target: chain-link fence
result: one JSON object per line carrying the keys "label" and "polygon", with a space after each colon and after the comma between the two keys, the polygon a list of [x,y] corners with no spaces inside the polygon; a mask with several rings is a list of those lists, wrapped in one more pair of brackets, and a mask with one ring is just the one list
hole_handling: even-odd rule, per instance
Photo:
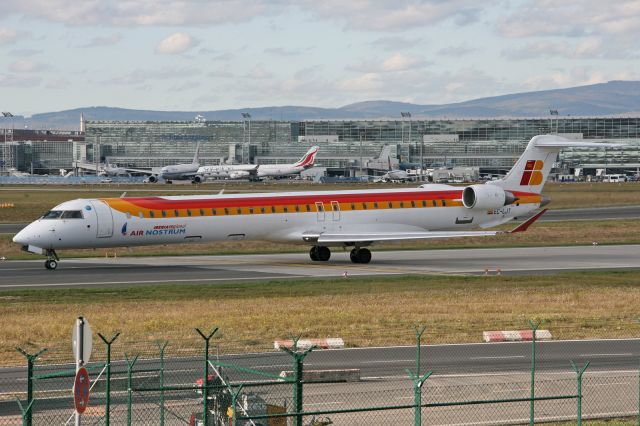
{"label": "chain-link fence", "polygon": [[[581,424],[584,419],[617,419],[622,424],[640,424],[640,340],[632,338],[601,340],[577,340],[425,345],[424,328],[398,331],[412,337],[414,345],[328,349],[320,342],[304,342],[295,338],[277,342],[277,349],[262,342],[235,342],[227,337],[220,338],[216,330],[186,332],[187,337],[162,341],[128,342],[125,334],[97,335],[90,361],[85,366],[91,379],[90,403],[81,417],[81,424],[188,425],[399,425],[529,424],[545,422],[568,422]],[[44,352],[20,349],[26,365],[0,368],[0,425],[53,425],[76,424],[73,391],[76,370],[69,342],[67,347],[51,348]],[[531,330],[523,338],[539,336]]]}

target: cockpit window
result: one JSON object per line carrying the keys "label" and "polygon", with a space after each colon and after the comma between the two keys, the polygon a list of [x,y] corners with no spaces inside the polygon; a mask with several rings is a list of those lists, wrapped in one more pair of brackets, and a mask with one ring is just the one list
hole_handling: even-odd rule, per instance
{"label": "cockpit window", "polygon": [[63,213],[63,211],[59,211],[51,210],[43,215],[42,219],[56,219],[60,217]]}
{"label": "cockpit window", "polygon": [[51,210],[44,215],[41,219],[83,219],[82,210],[65,211],[61,211]]}
{"label": "cockpit window", "polygon": [[81,219],[83,218],[82,211],[80,210],[75,210],[71,211],[64,211],[62,215],[62,219]]}

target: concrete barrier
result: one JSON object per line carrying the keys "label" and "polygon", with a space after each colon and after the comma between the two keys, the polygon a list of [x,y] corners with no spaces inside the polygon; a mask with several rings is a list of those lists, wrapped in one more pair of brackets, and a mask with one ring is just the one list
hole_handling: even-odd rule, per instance
{"label": "concrete barrier", "polygon": [[[483,331],[483,338],[485,342],[496,342],[519,341],[531,341],[533,338],[532,330],[519,330],[515,331]],[[536,340],[551,340],[552,336],[550,330],[536,330]]]}
{"label": "concrete barrier", "polygon": [[[324,338],[322,339],[299,339],[297,345],[298,349],[307,349],[315,345],[319,349],[339,349],[344,348],[344,342],[342,338]],[[293,346],[293,340],[276,340],[274,343],[274,348],[277,349],[284,347],[291,349]]]}
{"label": "concrete barrier", "polygon": [[[360,369],[338,369],[334,370],[303,370],[303,382],[307,383],[318,382],[356,382],[360,381]],[[279,376],[282,378],[290,378],[294,375],[293,371],[282,371]]]}

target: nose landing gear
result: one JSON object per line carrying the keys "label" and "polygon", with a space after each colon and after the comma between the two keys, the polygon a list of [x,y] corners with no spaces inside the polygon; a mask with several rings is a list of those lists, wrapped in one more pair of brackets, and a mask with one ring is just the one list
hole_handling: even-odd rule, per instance
{"label": "nose landing gear", "polygon": [[54,270],[57,268],[59,259],[54,249],[47,249],[46,254],[48,258],[45,262],[45,268],[50,270]]}

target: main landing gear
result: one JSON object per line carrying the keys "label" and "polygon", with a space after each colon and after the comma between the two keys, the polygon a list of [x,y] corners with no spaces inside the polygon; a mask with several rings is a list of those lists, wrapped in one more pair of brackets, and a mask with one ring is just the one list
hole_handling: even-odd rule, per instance
{"label": "main landing gear", "polygon": [[[354,248],[350,253],[350,258],[353,263],[368,264],[371,260],[372,255],[370,251],[366,248]],[[328,261],[331,256],[331,252],[329,248],[325,246],[313,246],[310,250],[310,256],[311,260],[316,261]]]}
{"label": "main landing gear", "polygon": [[350,258],[353,263],[368,264],[371,260],[372,255],[370,251],[366,248],[354,248],[350,253]]}
{"label": "main landing gear", "polygon": [[57,268],[59,259],[54,249],[49,249],[45,252],[48,258],[45,262],[45,268],[50,270],[54,270]]}

